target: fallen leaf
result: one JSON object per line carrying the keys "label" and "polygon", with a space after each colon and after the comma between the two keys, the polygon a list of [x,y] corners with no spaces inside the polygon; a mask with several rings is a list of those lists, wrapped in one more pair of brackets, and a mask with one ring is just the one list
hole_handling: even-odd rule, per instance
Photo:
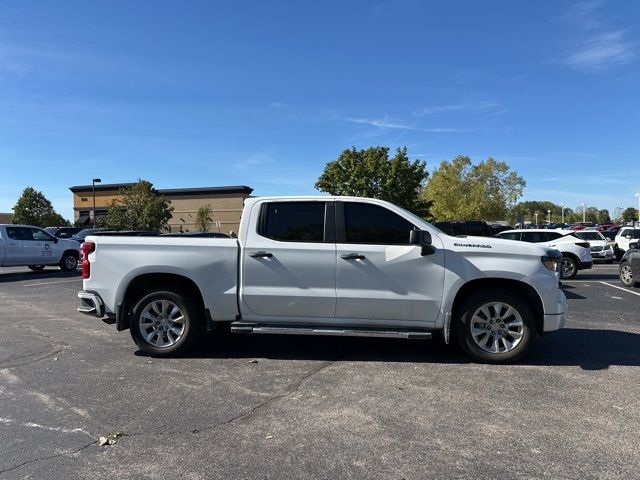
{"label": "fallen leaf", "polygon": [[258,360],[257,359],[253,359],[251,360],[247,363],[256,364],[258,363]]}

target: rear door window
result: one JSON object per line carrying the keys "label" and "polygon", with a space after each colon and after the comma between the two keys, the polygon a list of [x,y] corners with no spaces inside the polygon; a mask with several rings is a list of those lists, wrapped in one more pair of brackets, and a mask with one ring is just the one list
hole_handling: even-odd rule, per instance
{"label": "rear door window", "polygon": [[325,202],[274,202],[265,204],[261,213],[261,219],[259,223],[259,234],[273,240],[289,242],[323,242],[325,218]]}
{"label": "rear door window", "polygon": [[514,240],[520,240],[521,234],[521,232],[508,232],[506,233],[500,233],[500,238]]}

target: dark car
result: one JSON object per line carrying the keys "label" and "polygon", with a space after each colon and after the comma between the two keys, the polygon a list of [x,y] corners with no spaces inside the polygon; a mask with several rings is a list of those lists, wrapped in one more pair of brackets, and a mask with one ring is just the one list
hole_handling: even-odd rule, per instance
{"label": "dark car", "polygon": [[619,270],[619,276],[622,284],[628,287],[633,287],[640,286],[640,242],[630,242],[630,247],[621,258]]}
{"label": "dark car", "polygon": [[605,237],[611,241],[613,241],[621,228],[620,226],[613,226],[601,232]]}
{"label": "dark car", "polygon": [[70,239],[75,240],[80,243],[84,242],[84,241],[87,236],[96,234],[98,232],[105,231],[108,229],[102,228],[91,228],[87,229],[84,229],[79,232]]}
{"label": "dark car", "polygon": [[494,236],[492,230],[486,222],[471,220],[469,221],[446,221],[433,223],[434,225],[445,233],[452,236],[484,236],[489,237]]}
{"label": "dark car", "polygon": [[512,230],[514,227],[510,225],[496,224],[489,224],[489,229],[490,227],[493,236],[497,236],[500,232],[510,230]]}
{"label": "dark car", "polygon": [[74,227],[46,227],[44,230],[53,235],[59,238],[70,238],[74,236],[82,230],[82,228]]}
{"label": "dark car", "polygon": [[164,234],[161,236],[168,237],[196,237],[217,238],[231,238],[227,235],[222,233],[210,232],[175,232],[171,233]]}
{"label": "dark car", "polygon": [[129,236],[127,237],[134,236],[159,236],[162,234],[157,231],[135,230],[104,230],[93,233],[93,235],[100,236]]}

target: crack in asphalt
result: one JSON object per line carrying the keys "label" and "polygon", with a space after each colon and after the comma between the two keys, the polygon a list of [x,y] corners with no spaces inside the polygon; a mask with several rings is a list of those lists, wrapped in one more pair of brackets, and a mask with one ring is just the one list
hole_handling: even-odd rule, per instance
{"label": "crack in asphalt", "polygon": [[90,442],[75,450],[71,451],[67,451],[52,455],[43,457],[39,457],[35,459],[29,460],[22,463],[6,469],[0,470],[0,474],[5,473],[36,462],[43,461],[66,455],[73,455],[89,447],[89,446],[99,443],[95,440]]}
{"label": "crack in asphalt", "polygon": [[[212,430],[222,426],[228,425],[248,417],[271,404],[298,392],[303,383],[310,378],[331,366],[336,360],[323,362],[316,368],[301,377],[287,388],[284,392],[274,395],[245,411],[238,414],[227,420],[206,427],[193,429],[185,431],[149,432],[144,432],[129,434],[121,432],[120,436],[125,437],[133,437],[149,435],[195,434],[205,431]],[[30,464],[55,458],[66,455],[70,456],[80,452],[90,446],[98,443],[98,439],[86,444],[81,447],[72,451],[67,451],[26,461],[19,464],[0,471],[0,474],[8,472]]]}
{"label": "crack in asphalt", "polygon": [[240,413],[229,419],[206,427],[187,430],[183,430],[154,432],[144,432],[129,434],[123,432],[122,437],[132,437],[150,435],[194,434],[215,429],[222,426],[228,425],[248,417],[260,410],[277,401],[287,397],[297,392],[305,381],[324,370],[333,364],[336,360],[324,362],[319,366],[301,377],[287,388],[286,391],[270,397],[256,405],[245,411]]}

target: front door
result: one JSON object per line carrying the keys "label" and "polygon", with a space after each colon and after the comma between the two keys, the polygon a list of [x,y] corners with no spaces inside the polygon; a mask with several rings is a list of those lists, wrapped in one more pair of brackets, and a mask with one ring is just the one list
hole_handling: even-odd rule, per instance
{"label": "front door", "polygon": [[[250,211],[252,218],[249,224],[258,224],[256,231],[247,232],[241,262],[242,267],[240,297],[246,307],[243,311],[243,319],[262,321],[309,321],[333,318],[336,304],[335,280],[336,259],[335,254],[333,201],[318,200],[314,201],[290,201],[257,203]],[[257,223],[253,219],[258,216]]]}
{"label": "front door", "polygon": [[41,229],[30,227],[29,229],[29,239],[24,244],[29,244],[30,250],[31,264],[47,264],[56,263],[61,255],[58,251],[57,245],[53,236]]}
{"label": "front door", "polygon": [[409,244],[410,230],[416,228],[410,221],[383,206],[360,202],[336,202],[337,242],[336,318],[370,319],[372,324],[385,324],[392,325],[401,322],[406,326],[416,322],[429,324],[437,320],[442,300],[444,279],[444,253],[440,240],[434,235],[433,240],[436,250],[434,254],[422,256],[422,247]]}

